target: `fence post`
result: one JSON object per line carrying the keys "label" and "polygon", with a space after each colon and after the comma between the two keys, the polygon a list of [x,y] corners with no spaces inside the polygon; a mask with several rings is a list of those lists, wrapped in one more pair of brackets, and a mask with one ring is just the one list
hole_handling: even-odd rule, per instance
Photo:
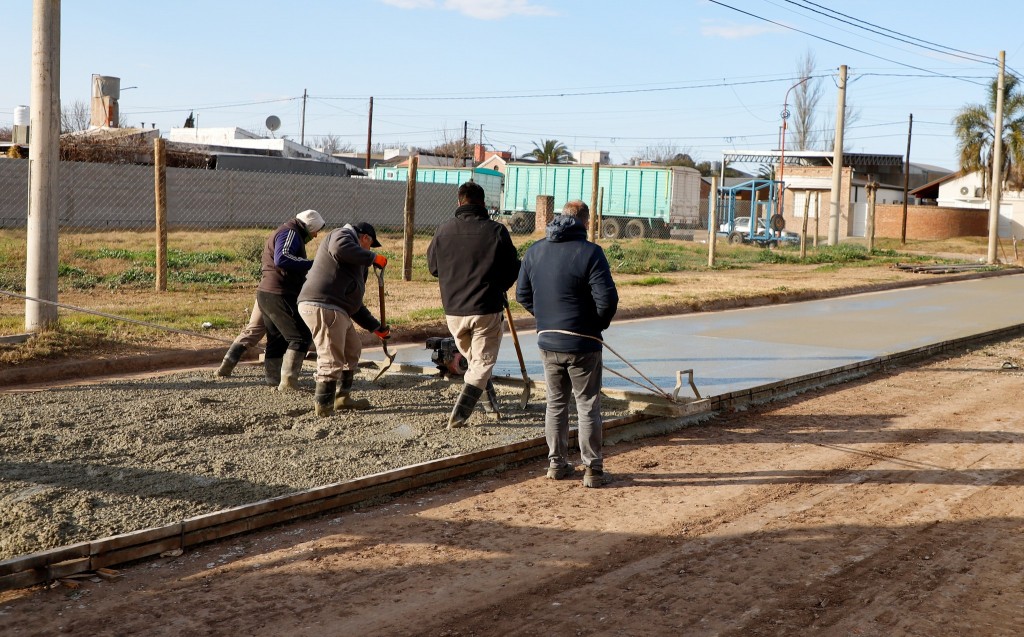
{"label": "fence post", "polygon": [[418,155],[414,155],[410,158],[407,179],[407,186],[404,212],[403,235],[403,281],[411,281],[412,275],[415,208],[416,185],[418,165]]}
{"label": "fence post", "polygon": [[805,190],[805,203],[802,224],[800,242],[800,259],[804,260],[806,256],[807,233],[808,223],[809,207],[811,194],[811,190]]}
{"label": "fence post", "polygon": [[714,267],[717,237],[717,203],[718,177],[714,175],[711,179],[711,189],[709,194],[708,229],[708,244],[709,248],[708,259],[708,267]]}
{"label": "fence post", "polygon": [[868,201],[867,217],[866,222],[867,248],[869,255],[874,252],[876,195],[879,187],[878,182],[872,181],[866,185]]}
{"label": "fence post", "polygon": [[604,191],[604,187],[600,187],[599,192],[599,196],[597,204],[597,208],[594,214],[596,214],[596,225],[594,231],[594,242],[598,242],[602,236],[603,228],[603,211]]}
{"label": "fence post", "polygon": [[166,221],[167,201],[166,178],[166,148],[164,139],[159,137],[154,140],[155,205],[156,227],[156,266],[155,283],[156,291],[167,291],[167,230]]}
{"label": "fence post", "polygon": [[599,162],[593,162],[592,167],[592,181],[591,206],[591,214],[589,215],[588,232],[588,240],[592,242],[596,240],[596,227],[597,225],[596,210],[598,206],[599,186]]}

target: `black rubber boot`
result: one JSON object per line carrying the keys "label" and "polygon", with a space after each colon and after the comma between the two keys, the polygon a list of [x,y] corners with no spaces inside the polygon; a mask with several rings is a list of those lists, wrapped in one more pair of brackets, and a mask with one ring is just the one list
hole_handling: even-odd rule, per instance
{"label": "black rubber boot", "polygon": [[281,368],[281,379],[278,387],[279,391],[299,391],[298,379],[306,352],[290,349],[285,352]]}
{"label": "black rubber boot", "polygon": [[456,402],[448,424],[448,429],[453,429],[467,426],[469,420],[477,403],[483,393],[482,389],[468,384],[464,384],[461,392]]}
{"label": "black rubber boot", "polygon": [[320,417],[328,417],[334,415],[334,404],[337,381],[328,381],[326,382],[317,382],[315,392],[315,414]]}
{"label": "black rubber boot", "polygon": [[355,370],[344,370],[342,373],[342,381],[338,388],[334,407],[338,410],[367,410],[371,408],[369,401],[365,399],[355,399],[351,398],[351,393],[354,382]]}
{"label": "black rubber boot", "polygon": [[488,380],[485,390],[484,399],[479,402],[488,418],[493,421],[501,421],[501,406],[495,389],[492,382]]}
{"label": "black rubber boot", "polygon": [[279,358],[269,359],[265,358],[264,361],[265,376],[267,385],[271,387],[278,387],[281,381],[281,372],[283,359]]}
{"label": "black rubber boot", "polygon": [[222,362],[220,367],[216,370],[215,375],[219,377],[229,377],[237,364],[248,348],[243,344],[239,343],[233,343],[229,348]]}

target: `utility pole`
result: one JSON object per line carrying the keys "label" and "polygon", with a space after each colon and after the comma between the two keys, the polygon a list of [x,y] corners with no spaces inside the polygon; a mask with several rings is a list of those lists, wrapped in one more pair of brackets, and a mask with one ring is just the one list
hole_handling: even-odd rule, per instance
{"label": "utility pole", "polygon": [[466,151],[468,144],[468,121],[464,121],[464,126],[463,143],[461,151],[461,166],[464,167],[466,166]]}
{"label": "utility pole", "polygon": [[1002,137],[1005,82],[1005,51],[999,51],[999,69],[997,85],[997,93],[992,160],[991,190],[990,195],[989,227],[987,263],[992,266],[998,262],[997,253],[998,230],[1001,187],[1001,173],[1003,157]]}
{"label": "utility pole", "polygon": [[368,171],[371,166],[372,133],[373,109],[373,99],[372,95],[369,99],[369,105],[368,122],[365,167]]}
{"label": "utility pole", "polygon": [[906,244],[906,233],[908,213],[909,174],[910,166],[910,155],[913,117],[911,113],[909,117],[907,147],[905,163],[904,185],[902,214],[901,237],[901,246]]}
{"label": "utility pole", "polygon": [[[27,219],[26,268],[25,296],[56,303],[58,299],[58,203],[57,199],[59,158],[60,36],[61,0],[33,0],[30,122],[31,140],[29,155],[29,202]],[[29,332],[38,332],[56,324],[58,317],[56,305],[25,301],[25,329]]]}
{"label": "utility pole", "polygon": [[847,65],[841,65],[838,90],[836,125],[836,131],[833,153],[833,166],[830,202],[830,208],[828,246],[838,245],[839,240],[839,231],[843,156],[843,145],[845,114],[845,103],[847,80]]}
{"label": "utility pole", "polygon": [[304,135],[305,127],[306,111],[307,95],[307,91],[308,90],[304,89],[302,109],[301,123],[300,132],[300,144],[304,145]]}

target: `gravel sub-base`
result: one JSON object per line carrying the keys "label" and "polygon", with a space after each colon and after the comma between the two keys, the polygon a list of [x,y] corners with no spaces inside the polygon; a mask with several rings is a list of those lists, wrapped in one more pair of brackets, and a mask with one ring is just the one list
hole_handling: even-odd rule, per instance
{"label": "gravel sub-base", "polygon": [[[220,379],[203,370],[38,391],[0,394],[0,560],[77,542],[169,524],[185,518],[400,467],[543,436],[543,396],[535,392],[527,411],[519,408],[520,389],[497,386],[505,410],[501,422],[487,422],[479,408],[469,427],[450,431],[445,428],[462,383],[424,376],[391,374],[371,384],[372,370],[357,376],[353,396],[370,399],[372,411],[339,413],[327,419],[313,415],[313,382],[307,365],[300,392],[279,392],[265,385],[261,366],[240,366],[230,378]],[[625,403],[605,398],[602,403],[606,418],[626,414]]]}

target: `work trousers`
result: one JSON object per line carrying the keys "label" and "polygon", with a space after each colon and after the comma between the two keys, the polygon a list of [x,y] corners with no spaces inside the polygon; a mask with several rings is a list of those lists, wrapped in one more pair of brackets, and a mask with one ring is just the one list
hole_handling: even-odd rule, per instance
{"label": "work trousers", "polygon": [[298,307],[300,316],[310,331],[317,354],[317,364],[314,376],[316,382],[326,382],[339,380],[343,370],[358,371],[358,364],[362,349],[362,345],[355,325],[347,313],[341,310],[331,309],[309,303],[300,303]]}
{"label": "work trousers", "polygon": [[267,330],[264,324],[263,315],[259,307],[258,301],[254,303],[248,324],[241,331],[234,341],[234,344],[239,344],[249,348],[256,346],[263,338],[267,334]]}
{"label": "work trousers", "polygon": [[459,351],[467,361],[468,369],[464,376],[465,383],[483,390],[491,377],[497,358],[503,333],[502,320],[502,313],[467,316],[446,316],[447,325]]}
{"label": "work trousers", "polygon": [[545,418],[545,434],[549,450],[549,465],[556,468],[568,464],[569,401],[570,392],[576,403],[578,422],[578,441],[584,465],[596,470],[603,470],[602,446],[603,442],[603,422],[600,410],[600,392],[602,385],[602,352],[563,353],[540,349],[540,353],[545,375],[547,398]]}
{"label": "work trousers", "polygon": [[297,296],[285,296],[266,292],[258,291],[257,296],[258,305],[263,314],[267,335],[266,359],[281,359],[287,349],[295,350],[306,354],[312,340],[311,333],[298,313]]}

